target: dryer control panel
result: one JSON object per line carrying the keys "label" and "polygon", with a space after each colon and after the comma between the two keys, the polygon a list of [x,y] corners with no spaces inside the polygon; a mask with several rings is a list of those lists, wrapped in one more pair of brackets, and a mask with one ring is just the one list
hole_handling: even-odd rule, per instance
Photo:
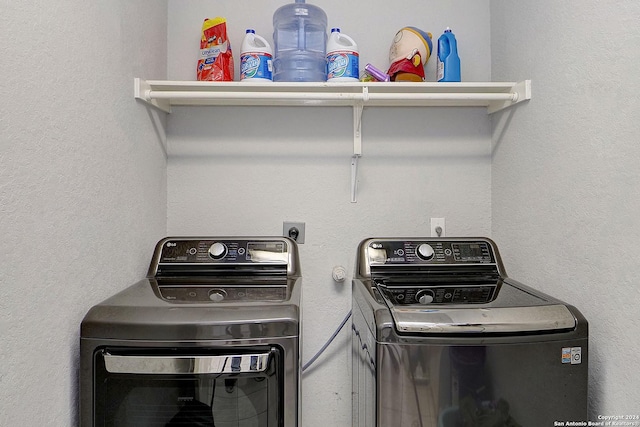
{"label": "dryer control panel", "polygon": [[286,241],[280,240],[267,240],[255,241],[228,239],[208,240],[190,240],[177,239],[165,241],[161,247],[161,253],[159,259],[159,264],[170,263],[198,263],[202,264],[231,263],[278,263],[287,264],[289,247]]}
{"label": "dryer control panel", "polygon": [[242,302],[267,302],[284,301],[289,298],[289,289],[285,286],[277,286],[257,285],[249,287],[247,286],[195,286],[184,285],[182,286],[158,286],[158,291],[162,299],[172,302],[194,303],[201,302],[227,303]]}
{"label": "dryer control panel", "polygon": [[298,264],[297,246],[293,240],[283,237],[250,237],[238,238],[228,237],[192,238],[168,237],[157,243],[147,277],[166,276],[178,276],[183,274],[198,275],[206,275],[227,274],[233,271],[264,275],[283,275],[292,276],[298,274]]}

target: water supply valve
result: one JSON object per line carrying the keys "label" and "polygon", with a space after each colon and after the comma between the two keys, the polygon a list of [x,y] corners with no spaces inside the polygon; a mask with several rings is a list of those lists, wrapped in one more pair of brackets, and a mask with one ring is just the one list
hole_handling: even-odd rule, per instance
{"label": "water supply valve", "polygon": [[333,269],[332,274],[333,280],[339,283],[343,283],[346,279],[347,275],[347,273],[346,269],[342,266],[335,266]]}

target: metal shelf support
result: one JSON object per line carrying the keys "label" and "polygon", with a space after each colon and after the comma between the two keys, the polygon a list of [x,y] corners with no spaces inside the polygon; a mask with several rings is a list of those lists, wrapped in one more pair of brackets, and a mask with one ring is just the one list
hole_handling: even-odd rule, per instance
{"label": "metal shelf support", "polygon": [[[362,117],[365,100],[355,103],[353,106],[353,155],[351,161],[351,203],[357,203],[357,170],[359,158],[362,154]],[[363,87],[363,93],[367,94],[367,87]]]}

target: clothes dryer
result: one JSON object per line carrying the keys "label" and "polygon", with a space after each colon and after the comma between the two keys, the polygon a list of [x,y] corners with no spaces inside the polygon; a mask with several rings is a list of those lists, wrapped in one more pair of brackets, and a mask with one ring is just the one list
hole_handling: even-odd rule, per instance
{"label": "clothes dryer", "polygon": [[300,418],[300,316],[301,277],[296,243],[288,238],[241,237],[171,237],[161,240],[156,246],[147,277],[89,310],[81,324],[80,422],[83,427],[170,427],[180,425],[218,427],[296,427]]}

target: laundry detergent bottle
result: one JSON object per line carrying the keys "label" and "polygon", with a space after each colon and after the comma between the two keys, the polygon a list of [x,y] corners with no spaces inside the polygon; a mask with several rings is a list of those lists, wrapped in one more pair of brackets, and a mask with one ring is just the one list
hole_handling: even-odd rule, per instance
{"label": "laundry detergent bottle", "polygon": [[296,2],[282,6],[276,10],[273,16],[274,40],[274,71],[273,80],[287,82],[321,82],[326,81],[326,74],[327,14],[320,8],[310,4],[306,4],[304,0],[296,0]]}
{"label": "laundry detergent bottle", "polygon": [[273,66],[272,65],[272,52],[271,47],[267,41],[262,37],[256,34],[253,29],[247,29],[246,34],[241,47],[241,73],[240,77],[241,81],[272,81]]}
{"label": "laundry detergent bottle", "polygon": [[455,36],[449,27],[448,27],[438,40],[437,53],[437,82],[461,82],[460,59],[457,50],[457,42]]}
{"label": "laundry detergent bottle", "polygon": [[357,45],[351,37],[341,33],[339,28],[332,28],[327,44],[327,54],[326,58],[327,64],[327,82],[357,82],[359,79],[359,54]]}

